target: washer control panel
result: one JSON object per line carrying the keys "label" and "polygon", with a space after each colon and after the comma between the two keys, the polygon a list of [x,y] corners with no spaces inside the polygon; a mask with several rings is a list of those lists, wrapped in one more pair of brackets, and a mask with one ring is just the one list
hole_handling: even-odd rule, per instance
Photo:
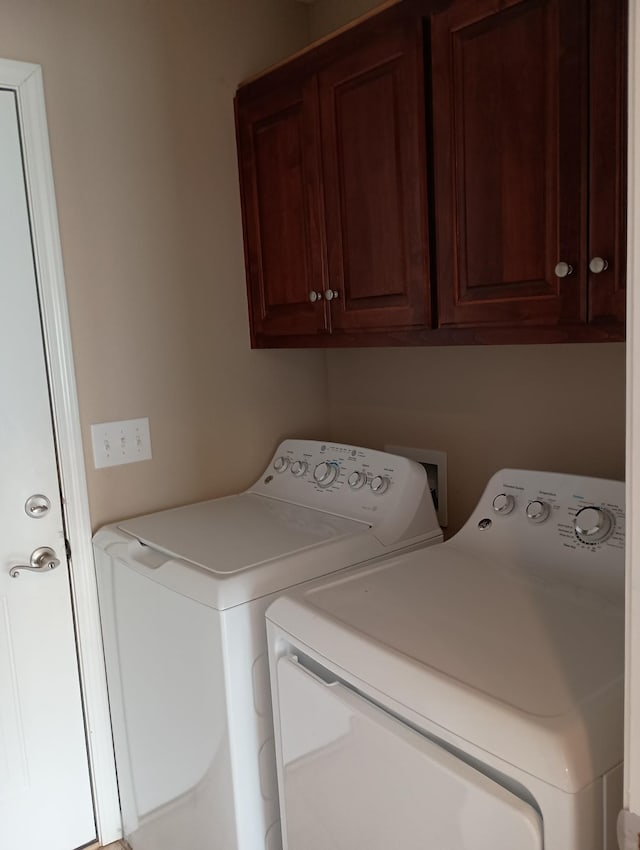
{"label": "washer control panel", "polygon": [[[625,494],[623,482],[577,476],[519,470],[501,470],[491,479],[472,516],[459,534],[460,543],[473,537],[473,545],[480,553],[484,550],[501,559],[508,554],[515,564],[521,563],[536,570],[557,576],[563,572],[584,576],[591,573],[597,587],[623,588],[625,531]],[[602,576],[609,576],[612,581],[602,580]]]}
{"label": "washer control panel", "polygon": [[[271,471],[277,475],[297,477],[324,491],[333,492],[345,487],[352,491],[357,491],[378,496],[389,493],[395,484],[401,485],[406,473],[405,459],[388,453],[344,445],[290,440],[281,445],[264,477],[265,482]],[[275,481],[272,491],[279,489],[282,482]]]}
{"label": "washer control panel", "polygon": [[424,467],[412,460],[385,452],[337,443],[290,439],[281,443],[264,473],[252,488],[253,492],[361,520],[373,525],[391,521],[409,526],[417,512],[424,520],[424,525],[440,534]]}

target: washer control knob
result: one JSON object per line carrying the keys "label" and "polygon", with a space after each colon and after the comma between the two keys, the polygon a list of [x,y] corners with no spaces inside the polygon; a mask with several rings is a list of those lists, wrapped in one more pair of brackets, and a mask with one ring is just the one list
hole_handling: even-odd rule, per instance
{"label": "washer control knob", "polygon": [[298,460],[293,463],[291,467],[291,471],[293,475],[297,477],[301,477],[305,475],[308,469],[308,465],[307,462]]}
{"label": "washer control knob", "polygon": [[362,471],[354,471],[349,475],[348,482],[350,488],[354,490],[358,490],[362,488],[366,482],[366,473]]}
{"label": "washer control knob", "polygon": [[286,471],[289,466],[289,460],[286,456],[281,456],[276,458],[273,465],[276,472],[281,473]]}
{"label": "washer control knob", "polygon": [[515,500],[513,496],[509,494],[502,493],[495,497],[492,504],[495,512],[502,515],[506,515],[511,513],[515,506]]}
{"label": "washer control knob", "polygon": [[388,489],[390,482],[389,477],[379,475],[374,477],[371,481],[370,486],[373,493],[377,495],[381,495]]}
{"label": "washer control knob", "polygon": [[577,513],[574,520],[574,527],[577,538],[582,542],[589,544],[597,544],[605,541],[613,532],[615,526],[615,522],[613,517],[607,510],[590,506],[581,509]]}
{"label": "washer control knob", "polygon": [[526,510],[526,515],[528,520],[533,523],[536,524],[544,522],[550,516],[550,505],[546,502],[542,500],[533,500],[528,503]]}
{"label": "washer control knob", "polygon": [[318,485],[323,488],[331,485],[337,477],[339,472],[339,467],[337,463],[333,462],[322,462],[315,466],[313,476]]}

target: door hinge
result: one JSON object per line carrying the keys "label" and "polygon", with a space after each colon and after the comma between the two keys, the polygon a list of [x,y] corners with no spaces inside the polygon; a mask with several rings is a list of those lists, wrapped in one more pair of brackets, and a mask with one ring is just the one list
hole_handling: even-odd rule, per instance
{"label": "door hinge", "polygon": [[67,561],[71,559],[71,548],[69,540],[65,538],[65,549]]}

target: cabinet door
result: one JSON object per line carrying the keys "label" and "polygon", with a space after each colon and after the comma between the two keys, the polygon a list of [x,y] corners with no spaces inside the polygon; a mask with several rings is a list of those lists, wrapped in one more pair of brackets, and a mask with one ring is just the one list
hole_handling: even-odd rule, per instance
{"label": "cabinet door", "polygon": [[[586,321],[587,107],[587,14],[584,0],[461,0],[433,18],[432,36],[435,179],[435,216],[437,240],[438,311],[440,326],[524,325],[567,324]],[[553,271],[559,261],[572,266],[572,273],[559,279]]]}
{"label": "cabinet door", "polygon": [[338,295],[330,304],[332,330],[347,330],[423,326],[429,323],[428,256],[426,229],[423,74],[421,28],[417,20],[391,23],[344,54],[319,74],[329,280]]}
{"label": "cabinet door", "polygon": [[307,82],[277,89],[256,100],[237,104],[238,139],[245,238],[245,254],[253,345],[262,345],[268,337],[294,334],[314,334],[327,328],[324,299],[310,302],[310,293],[324,291],[324,253],[323,212],[320,179],[319,129],[316,81],[312,79]]}
{"label": "cabinet door", "polygon": [[590,97],[589,262],[599,257],[607,262],[607,268],[600,272],[589,270],[589,320],[594,324],[610,321],[624,322],[625,314],[626,245],[626,160],[627,138],[626,106],[627,52],[627,0],[590,0]]}

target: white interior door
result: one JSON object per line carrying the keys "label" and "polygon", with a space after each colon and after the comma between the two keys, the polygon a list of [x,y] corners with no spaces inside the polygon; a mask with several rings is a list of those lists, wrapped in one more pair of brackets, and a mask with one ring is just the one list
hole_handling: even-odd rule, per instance
{"label": "white interior door", "polygon": [[281,809],[285,850],[387,850],[395,847],[409,850],[541,850],[543,845],[541,817],[534,809],[501,786],[338,682],[328,684],[300,665],[295,659],[285,656],[277,662],[278,721],[281,743]]}
{"label": "white interior door", "polygon": [[[0,846],[20,850],[70,850],[92,841],[96,836],[84,728],[59,483],[23,167],[15,92],[0,89],[0,604]],[[42,571],[19,569],[12,578],[13,567],[30,566],[33,553],[46,546],[55,553],[41,557]],[[53,557],[60,564],[48,569]],[[31,496],[46,497],[27,503]]]}

